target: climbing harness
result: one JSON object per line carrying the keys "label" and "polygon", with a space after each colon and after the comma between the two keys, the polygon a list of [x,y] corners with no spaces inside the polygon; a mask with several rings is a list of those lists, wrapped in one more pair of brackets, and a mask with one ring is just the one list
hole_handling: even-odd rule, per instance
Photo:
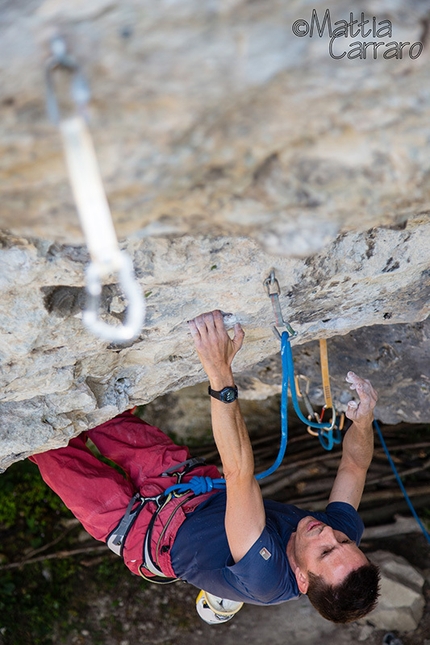
{"label": "climbing harness", "polygon": [[[86,285],[88,300],[83,316],[84,324],[96,335],[103,339],[119,343],[131,340],[138,336],[144,323],[145,315],[145,305],[142,293],[134,278],[132,262],[126,253],[120,250],[115,232],[94,149],[91,135],[87,126],[85,116],[90,94],[87,83],[76,61],[67,54],[66,46],[62,38],[56,37],[51,42],[52,56],[46,63],[47,109],[49,117],[59,128],[61,135],[72,189],[81,224],[91,258],[91,262],[86,271]],[[120,286],[128,303],[124,324],[115,326],[108,324],[99,318],[99,312],[102,289],[102,280],[114,273],[118,273]],[[65,118],[61,116],[56,96],[53,75],[56,70],[62,70],[71,74],[71,96],[76,108],[76,114]]]}
{"label": "climbing harness", "polygon": [[[131,498],[124,515],[118,524],[109,535],[106,541],[107,546],[117,555],[122,557],[126,538],[138,516],[147,503],[153,502],[156,507],[146,532],[143,550],[143,567],[158,579],[148,577],[141,571],[141,576],[152,582],[173,582],[178,578],[169,578],[163,574],[156,564],[152,556],[150,546],[154,524],[161,513],[173,499],[181,498],[180,502],[175,506],[172,513],[166,522],[163,532],[164,533],[173,517],[182,505],[192,497],[188,493],[194,493],[188,489],[184,491],[164,491],[158,495],[145,497],[138,492]],[[190,458],[185,461],[175,465],[162,473],[159,477],[167,477],[176,476],[179,484],[184,476],[197,466],[205,464],[205,460],[201,458]]]}
{"label": "climbing harness", "polygon": [[[109,535],[106,542],[107,546],[117,555],[122,557],[125,540],[136,519],[146,503],[150,501],[157,501],[157,497],[149,498],[143,498],[137,492],[131,499],[127,507],[126,512],[118,525]],[[139,505],[135,506],[136,502]]]}

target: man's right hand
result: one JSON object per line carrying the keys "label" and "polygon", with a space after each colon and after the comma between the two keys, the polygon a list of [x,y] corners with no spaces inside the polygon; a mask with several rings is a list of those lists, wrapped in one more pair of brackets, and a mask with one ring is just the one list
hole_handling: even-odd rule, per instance
{"label": "man's right hand", "polygon": [[342,445],[342,456],[337,475],[329,498],[329,502],[339,501],[349,503],[357,510],[363,493],[367,471],[371,463],[373,452],[373,431],[372,427],[373,411],[377,401],[377,394],[369,381],[358,376],[353,372],[348,372],[347,379],[351,388],[356,390],[359,397],[359,402],[351,401],[347,406],[346,416],[354,422],[345,434]]}

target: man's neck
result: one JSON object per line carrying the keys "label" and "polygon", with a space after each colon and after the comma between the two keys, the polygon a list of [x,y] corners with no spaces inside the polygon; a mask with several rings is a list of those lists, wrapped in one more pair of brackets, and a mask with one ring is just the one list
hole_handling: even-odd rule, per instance
{"label": "man's neck", "polygon": [[296,566],[295,551],[295,546],[296,534],[297,533],[293,532],[290,537],[288,541],[286,549],[286,553],[290,566],[294,572]]}

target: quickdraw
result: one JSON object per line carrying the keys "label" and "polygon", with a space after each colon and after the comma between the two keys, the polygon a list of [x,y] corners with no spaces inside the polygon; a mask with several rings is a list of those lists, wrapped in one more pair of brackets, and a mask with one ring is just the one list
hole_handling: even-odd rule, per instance
{"label": "quickdraw", "polygon": [[[282,315],[279,299],[280,293],[279,283],[275,276],[275,272],[273,268],[264,283],[271,300],[276,323],[272,330],[281,341],[281,353],[283,368],[283,381],[287,380],[291,394],[294,408],[297,415],[306,426],[309,433],[318,436],[322,447],[327,450],[331,450],[335,444],[341,443],[341,429],[343,425],[343,415],[337,420],[336,412],[331,393],[328,365],[327,346],[326,341],[320,341],[320,351],[323,387],[325,402],[321,415],[314,412],[308,396],[309,382],[302,374],[295,378],[293,358],[290,344],[290,340],[297,335],[289,323],[285,321]],[[307,419],[302,415],[297,399],[299,395],[303,399],[308,413]],[[323,422],[324,414],[326,409],[331,409],[332,415],[330,423]],[[300,379],[306,380],[305,390],[300,387]],[[284,328],[282,335],[278,328]]]}
{"label": "quickdraw", "polygon": [[[127,254],[120,250],[115,232],[90,133],[86,123],[85,114],[90,95],[87,83],[76,61],[67,54],[66,46],[62,38],[57,37],[51,42],[52,56],[46,63],[47,108],[49,117],[59,128],[61,135],[72,189],[81,224],[92,261],[86,271],[86,285],[89,298],[83,316],[84,323],[95,335],[112,342],[124,342],[137,338],[142,328],[145,317],[145,305],[142,293],[133,276],[133,266]],[[118,273],[120,285],[128,303],[124,325],[109,325],[98,317],[102,287],[102,280],[113,273]],[[61,116],[55,92],[53,74],[55,70],[62,70],[71,75],[71,94],[77,113],[67,118]]]}

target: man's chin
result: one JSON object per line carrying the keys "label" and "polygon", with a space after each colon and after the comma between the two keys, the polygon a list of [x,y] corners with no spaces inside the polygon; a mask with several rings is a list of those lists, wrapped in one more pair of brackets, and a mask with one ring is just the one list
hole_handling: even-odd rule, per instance
{"label": "man's chin", "polygon": [[296,529],[297,533],[306,533],[308,524],[312,521],[317,522],[316,518],[310,515],[308,515],[300,520],[298,524]]}

